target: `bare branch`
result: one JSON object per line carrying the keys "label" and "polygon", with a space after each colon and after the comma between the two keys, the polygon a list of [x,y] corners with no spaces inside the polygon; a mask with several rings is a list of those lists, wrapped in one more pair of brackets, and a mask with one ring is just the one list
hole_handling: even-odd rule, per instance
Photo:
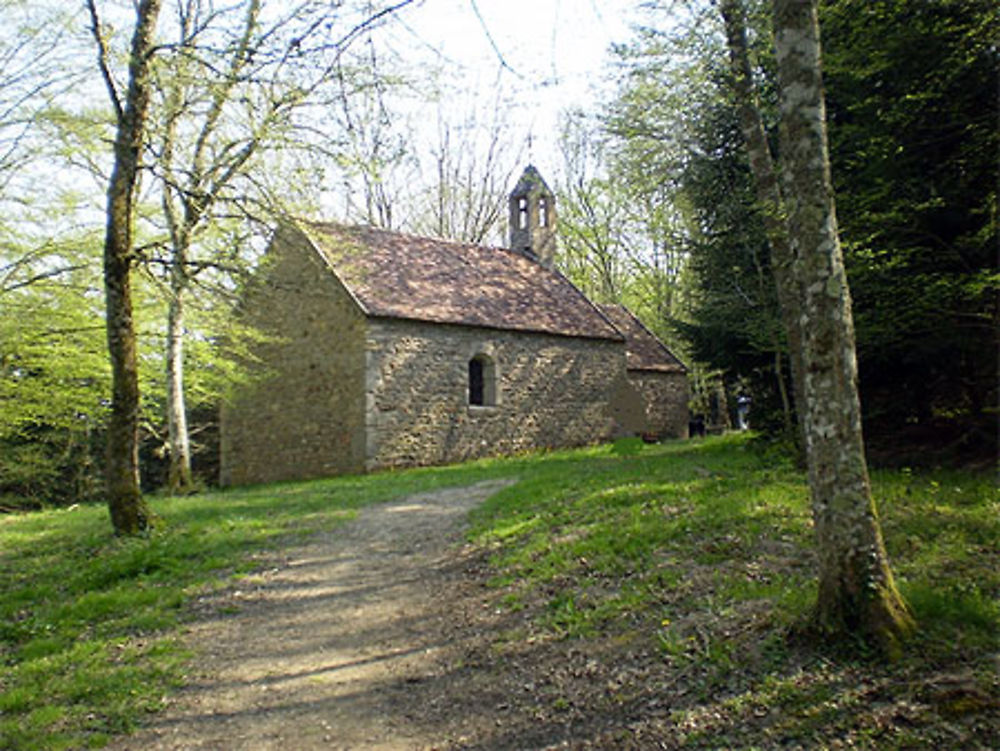
{"label": "bare branch", "polygon": [[94,0],[87,0],[87,6],[91,20],[91,32],[98,46],[98,66],[107,89],[116,114],[116,121],[120,123],[124,117],[124,111],[109,64],[109,52],[106,40],[102,32],[102,26]]}
{"label": "bare branch", "polygon": [[87,268],[87,264],[74,264],[57,268],[34,274],[24,279],[15,282],[5,283],[0,287],[0,294],[7,294],[16,290],[27,287],[42,281]]}
{"label": "bare branch", "polygon": [[477,18],[484,33],[499,61],[501,68],[506,69],[519,78],[524,79],[522,75],[508,64],[503,54],[500,50],[493,37],[486,22],[481,13],[476,0],[469,0],[472,9]]}

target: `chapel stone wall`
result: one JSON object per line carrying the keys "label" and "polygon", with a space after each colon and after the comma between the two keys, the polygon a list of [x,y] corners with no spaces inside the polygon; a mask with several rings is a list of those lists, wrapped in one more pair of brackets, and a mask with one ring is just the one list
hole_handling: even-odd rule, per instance
{"label": "chapel stone wall", "polygon": [[[383,319],[371,321],[367,338],[366,424],[368,469],[447,463],[540,448],[578,446],[610,439],[616,431],[608,400],[617,380],[625,378],[624,347],[621,341],[582,339],[530,333],[497,331],[452,325],[430,325],[409,321]],[[481,354],[489,358],[495,383],[495,405],[469,405],[469,360]]]}
{"label": "chapel stone wall", "polygon": [[646,422],[643,432],[659,439],[688,437],[689,413],[688,409],[689,391],[688,379],[683,371],[668,372],[647,370],[628,370],[628,379],[643,396],[646,406]]}

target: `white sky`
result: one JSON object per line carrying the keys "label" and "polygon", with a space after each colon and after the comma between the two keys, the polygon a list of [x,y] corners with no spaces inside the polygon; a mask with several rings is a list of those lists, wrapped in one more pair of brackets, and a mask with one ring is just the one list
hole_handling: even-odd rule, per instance
{"label": "white sky", "polygon": [[[459,116],[474,106],[492,102],[499,82],[500,92],[517,105],[504,113],[510,143],[527,144],[530,135],[531,148],[524,150],[523,162],[533,162],[553,184],[562,164],[557,148],[560,112],[574,105],[592,111],[606,98],[601,95],[610,43],[627,41],[631,36],[629,23],[636,20],[638,0],[418,0],[395,15],[388,24],[375,32],[376,39],[385,39],[404,60],[413,62],[412,73],[419,78],[423,62],[447,69],[467,90],[446,101]],[[437,115],[424,101],[417,114],[415,128],[425,127],[433,133],[422,140],[433,143]],[[121,5],[101,2],[100,6],[108,15]],[[105,97],[94,71],[95,97]]]}
{"label": "white sky", "polygon": [[532,158],[543,172],[555,168],[556,157],[543,152],[554,147],[560,110],[574,105],[592,109],[599,100],[609,44],[629,40],[629,21],[634,20],[636,0],[424,0],[400,14],[400,44],[433,56],[454,71],[462,71],[462,81],[474,92],[494,87],[502,60],[506,67],[500,79],[503,89],[518,98],[512,126],[533,138]]}

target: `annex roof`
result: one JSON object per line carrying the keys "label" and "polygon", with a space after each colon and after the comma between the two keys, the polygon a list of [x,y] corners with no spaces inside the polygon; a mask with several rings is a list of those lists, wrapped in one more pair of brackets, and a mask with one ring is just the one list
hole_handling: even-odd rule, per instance
{"label": "annex roof", "polygon": [[590,338],[622,340],[623,336],[587,298],[558,271],[548,269],[517,251],[408,235],[374,228],[326,223],[312,223],[300,225],[367,315]]}
{"label": "annex roof", "polygon": [[680,360],[624,306],[616,304],[603,304],[599,306],[602,312],[626,338],[626,366],[628,370],[636,370],[670,372],[683,372],[687,370]]}

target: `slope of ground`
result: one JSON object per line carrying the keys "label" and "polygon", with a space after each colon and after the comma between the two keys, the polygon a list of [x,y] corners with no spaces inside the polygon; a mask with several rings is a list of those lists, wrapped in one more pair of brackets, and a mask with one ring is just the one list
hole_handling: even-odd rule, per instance
{"label": "slope of ground", "polygon": [[[782,456],[762,454],[740,435],[654,447],[635,442],[448,468],[268,487],[160,503],[165,522],[149,540],[109,541],[105,520],[91,509],[6,520],[0,526],[0,647],[0,747],[25,750],[98,747],[115,731],[112,749],[308,749],[535,750],[548,749],[997,748],[1000,726],[1000,492],[988,473],[909,470],[876,472],[874,482],[893,566],[923,628],[900,661],[888,665],[858,645],[828,645],[805,629],[814,580],[807,492],[801,475]],[[171,644],[178,617],[189,660]]]}

